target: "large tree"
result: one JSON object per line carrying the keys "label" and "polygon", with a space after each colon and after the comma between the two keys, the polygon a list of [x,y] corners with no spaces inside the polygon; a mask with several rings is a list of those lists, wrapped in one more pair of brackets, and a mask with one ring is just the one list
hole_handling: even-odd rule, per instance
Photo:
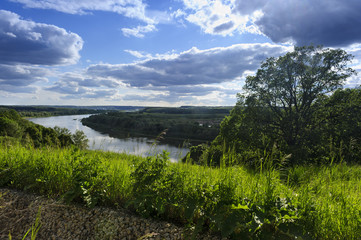
{"label": "large tree", "polygon": [[346,65],[351,62],[353,56],[340,49],[333,49],[311,46],[305,47],[295,47],[294,51],[277,58],[271,57],[264,61],[254,76],[248,76],[242,93],[238,95],[238,101],[231,113],[222,123],[219,136],[213,144],[223,144],[226,149],[234,149],[243,157],[256,149],[272,148],[274,144],[287,153],[292,153],[294,158],[307,158],[317,140],[317,126],[320,122],[316,114],[322,106],[321,99],[342,86],[347,78],[356,72]]}
{"label": "large tree", "polygon": [[301,137],[304,132],[310,125],[314,109],[313,105],[320,96],[331,92],[342,86],[347,78],[355,72],[346,65],[353,59],[351,55],[340,49],[324,49],[321,47],[308,46],[310,47],[295,47],[294,51],[277,58],[268,58],[261,66],[256,75],[247,77],[244,89],[244,95],[247,103],[252,103],[257,106],[269,109],[274,114],[273,125],[279,132],[288,145],[298,145],[302,139]]}

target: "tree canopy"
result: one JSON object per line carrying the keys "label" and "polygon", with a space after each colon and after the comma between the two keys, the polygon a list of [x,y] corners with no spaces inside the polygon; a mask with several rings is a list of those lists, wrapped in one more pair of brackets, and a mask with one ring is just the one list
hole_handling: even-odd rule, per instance
{"label": "tree canopy", "polygon": [[[306,161],[313,159],[320,159],[330,149],[329,144],[339,148],[346,148],[342,144],[350,144],[350,140],[356,146],[360,145],[360,139],[353,134],[351,129],[361,124],[357,117],[361,113],[356,104],[350,104],[338,103],[335,99],[341,98],[346,103],[360,94],[360,88],[350,92],[342,90],[335,91],[343,86],[347,78],[356,73],[348,65],[352,60],[353,56],[340,49],[331,49],[318,46],[307,46],[305,47],[295,47],[294,51],[277,58],[273,57],[266,59],[254,75],[247,77],[242,93],[238,93],[238,100],[230,115],[225,118],[221,125],[220,133],[207,152],[208,156],[212,156],[212,149],[223,150],[223,158],[230,152],[239,155],[235,158],[240,161],[260,158],[260,153],[267,152],[274,152],[290,154],[293,162]],[[352,115],[352,121],[346,121],[344,113],[338,109],[342,109]],[[207,159],[208,163],[216,159]],[[347,129],[348,135],[343,132]],[[336,125],[338,130],[333,130]]]}
{"label": "tree canopy", "polygon": [[288,145],[298,145],[302,139],[301,136],[309,126],[315,109],[313,105],[317,99],[321,96],[331,92],[342,86],[347,78],[354,73],[354,70],[346,66],[352,59],[351,55],[340,49],[324,49],[321,47],[308,46],[310,47],[296,47],[294,51],[278,58],[268,58],[261,66],[255,76],[248,76],[244,88],[244,92],[239,99],[244,100],[244,104],[250,107],[259,107],[266,108],[273,113],[272,126]]}

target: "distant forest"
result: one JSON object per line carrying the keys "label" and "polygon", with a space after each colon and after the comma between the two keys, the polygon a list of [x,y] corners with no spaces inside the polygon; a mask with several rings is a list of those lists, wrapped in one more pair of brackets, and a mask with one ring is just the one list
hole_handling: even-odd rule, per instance
{"label": "distant forest", "polygon": [[48,106],[25,106],[17,105],[11,106],[3,105],[5,106],[0,106],[0,108],[5,109],[12,109],[16,111],[20,116],[25,117],[45,117],[52,116],[71,115],[92,114],[104,112],[104,110],[87,108],[77,107],[70,107]]}
{"label": "distant forest", "polygon": [[136,112],[111,112],[94,115],[82,120],[83,124],[96,130],[107,133],[113,136],[128,136],[147,136],[157,138],[158,140],[180,144],[187,140],[198,143],[206,142],[210,142],[218,135],[220,123],[233,107],[184,107],[176,108],[154,107],[152,108],[146,108]]}

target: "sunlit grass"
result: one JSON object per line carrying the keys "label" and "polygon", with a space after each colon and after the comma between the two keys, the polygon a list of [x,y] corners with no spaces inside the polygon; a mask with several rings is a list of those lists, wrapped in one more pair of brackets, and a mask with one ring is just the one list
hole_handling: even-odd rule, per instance
{"label": "sunlit grass", "polygon": [[125,206],[144,215],[174,220],[187,225],[194,225],[199,229],[209,229],[231,237],[245,236],[251,238],[267,238],[269,233],[274,237],[296,236],[304,238],[335,239],[357,239],[361,234],[361,167],[357,165],[351,166],[340,164],[329,166],[298,166],[287,169],[277,170],[272,168],[261,171],[250,170],[241,166],[214,168],[166,161],[165,156],[146,158],[124,154],[99,151],[81,151],[74,149],[41,148],[43,149],[28,148],[15,144],[11,146],[0,145],[0,186],[21,189],[71,201],[81,202],[89,206],[99,205],[116,206]]}

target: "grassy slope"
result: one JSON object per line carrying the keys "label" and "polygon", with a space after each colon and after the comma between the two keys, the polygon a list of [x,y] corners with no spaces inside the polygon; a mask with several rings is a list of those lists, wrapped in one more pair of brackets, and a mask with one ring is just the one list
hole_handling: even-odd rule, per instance
{"label": "grassy slope", "polygon": [[30,149],[14,144],[10,147],[0,146],[0,187],[9,186],[55,197],[62,197],[69,201],[82,202],[90,206],[97,204],[114,206],[115,205],[127,206],[145,216],[155,216],[193,225],[198,229],[205,228],[220,232],[224,236],[268,239],[272,237],[278,239],[286,239],[298,236],[307,239],[357,239],[361,234],[361,166],[338,165],[317,167],[313,166],[301,166],[285,170],[268,169],[261,172],[254,172],[241,167],[236,167],[215,169],[179,163],[169,163],[164,155],[147,159],[128,155],[96,151],[81,151],[73,149],[56,149],[50,148]]}

